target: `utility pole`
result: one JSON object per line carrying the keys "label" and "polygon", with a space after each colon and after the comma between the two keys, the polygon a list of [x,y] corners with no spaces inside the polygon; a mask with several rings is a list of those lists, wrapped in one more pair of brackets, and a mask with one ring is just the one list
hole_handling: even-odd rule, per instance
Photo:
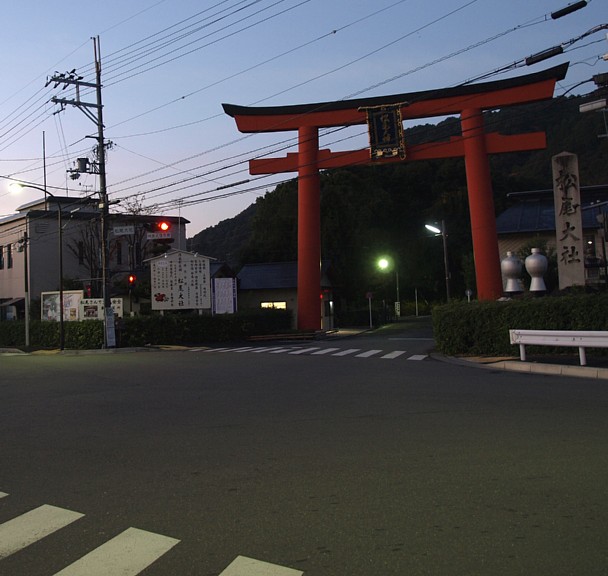
{"label": "utility pole", "polygon": [[[46,86],[54,82],[56,87],[62,84],[66,86],[71,85],[75,86],[75,99],[51,98],[52,103],[60,104],[63,110],[66,105],[77,106],[97,127],[97,138],[98,162],[91,172],[99,174],[99,188],[101,217],[100,221],[101,235],[102,294],[104,305],[104,348],[112,348],[116,346],[113,312],[108,287],[107,269],[108,253],[108,226],[109,206],[107,194],[105,159],[105,145],[103,115],[101,72],[101,54],[99,36],[93,38],[95,66],[95,82],[84,82],[83,77],[76,74],[76,70],[63,74],[58,74],[47,79]],[[83,102],[80,98],[80,87],[94,88],[96,95],[96,103]]]}

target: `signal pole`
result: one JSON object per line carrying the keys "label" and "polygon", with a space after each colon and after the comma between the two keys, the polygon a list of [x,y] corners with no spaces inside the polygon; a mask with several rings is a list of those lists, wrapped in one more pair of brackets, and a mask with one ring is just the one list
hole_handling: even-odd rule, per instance
{"label": "signal pole", "polygon": [[[97,127],[97,138],[98,162],[92,173],[99,173],[99,188],[101,217],[100,221],[102,282],[102,294],[104,305],[104,348],[112,348],[116,345],[114,321],[108,286],[107,270],[108,250],[107,242],[108,236],[108,226],[109,205],[107,195],[105,159],[105,145],[103,115],[101,72],[101,53],[99,35],[93,39],[95,66],[95,83],[84,82],[82,77],[77,75],[75,69],[65,74],[57,74],[47,80],[45,87],[54,82],[56,87],[62,84],[75,86],[76,97],[72,100],[54,97],[50,99],[53,103],[60,104],[63,110],[66,105],[77,106]],[[96,103],[83,102],[80,98],[80,87],[94,88],[96,93]]]}

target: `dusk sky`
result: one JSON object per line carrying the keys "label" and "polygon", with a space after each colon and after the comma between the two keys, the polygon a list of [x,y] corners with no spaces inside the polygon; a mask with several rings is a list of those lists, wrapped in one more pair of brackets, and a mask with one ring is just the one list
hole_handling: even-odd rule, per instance
{"label": "dusk sky", "polygon": [[[54,195],[80,196],[98,191],[97,176],[83,174],[78,181],[67,177],[77,158],[87,156],[95,144],[96,125],[77,108],[70,105],[61,113],[50,97],[74,98],[74,90],[45,86],[47,76],[75,69],[86,81],[93,82],[93,36],[100,36],[105,135],[114,145],[106,157],[109,199],[122,201],[111,210],[122,211],[135,199],[157,212],[189,219],[188,236],[239,213],[282,180],[297,176],[293,174],[252,178],[248,172],[248,160],[261,155],[280,156],[294,149],[296,133],[239,134],[233,119],[223,113],[221,103],[264,106],[298,104],[386,95],[453,86],[498,70],[548,48],[563,44],[564,54],[538,64],[488,76],[486,81],[530,73],[570,61],[568,76],[558,86],[555,94],[587,94],[595,88],[591,76],[608,71],[606,29],[585,34],[608,22],[606,0],[590,0],[585,8],[555,21],[550,14],[570,4],[560,0],[434,0],[230,0],[206,2],[187,0],[110,0],[93,5],[74,1],[23,0],[5,7],[3,33],[0,39],[0,66],[3,78],[0,104],[0,215],[12,214],[17,207],[41,196],[36,190],[23,190],[18,196],[8,190],[11,178],[42,186],[44,180],[42,152],[43,132],[46,145],[47,185]],[[321,146],[335,150],[365,148],[368,142],[365,126],[321,133]],[[94,94],[84,89],[80,95],[83,102],[94,102]],[[230,186],[250,178],[250,183]]]}

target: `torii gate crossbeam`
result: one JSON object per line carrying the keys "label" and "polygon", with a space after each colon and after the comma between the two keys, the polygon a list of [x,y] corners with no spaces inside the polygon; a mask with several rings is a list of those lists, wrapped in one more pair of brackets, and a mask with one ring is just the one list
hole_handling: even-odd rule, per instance
{"label": "torii gate crossbeam", "polygon": [[[565,77],[568,67],[566,63],[537,73],[503,80],[441,89],[372,98],[310,104],[272,107],[250,107],[222,104],[226,113],[235,118],[239,131],[248,133],[298,130],[298,153],[288,153],[284,158],[255,159],[250,161],[250,174],[298,172],[298,329],[317,330],[322,326],[319,302],[320,280],[320,170],[372,162],[369,150],[339,151],[319,150],[318,128],[364,124],[368,121],[364,108],[400,104],[403,119],[424,118],[459,114],[461,121],[461,135],[446,142],[429,143],[407,148],[407,161],[464,156],[467,180],[478,295],[480,300],[491,300],[502,296],[502,282],[488,154],[540,149],[547,145],[544,132],[510,135],[484,132],[483,111],[551,99],[557,82]],[[374,163],[404,161],[400,158],[373,160]]]}

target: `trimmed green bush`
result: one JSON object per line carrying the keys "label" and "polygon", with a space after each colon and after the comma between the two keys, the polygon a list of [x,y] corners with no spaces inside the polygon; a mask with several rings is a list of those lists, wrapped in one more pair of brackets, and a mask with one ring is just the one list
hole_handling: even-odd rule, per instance
{"label": "trimmed green bush", "polygon": [[[174,345],[194,345],[212,342],[237,341],[256,335],[291,332],[292,317],[290,312],[283,310],[264,310],[257,312],[242,312],[232,315],[207,316],[175,314],[127,317],[117,323],[117,346],[124,347],[165,344]],[[97,319],[78,322],[64,322],[65,349],[97,349],[102,347],[104,342],[103,323]],[[59,324],[55,322],[45,322],[38,320],[30,322],[30,346],[36,348],[57,348],[59,344]],[[0,347],[25,347],[25,326],[23,321],[0,321]]]}
{"label": "trimmed green bush", "polygon": [[[445,355],[518,355],[518,349],[509,342],[509,329],[583,330],[608,331],[608,294],[601,293],[487,302],[457,302],[435,307],[432,314],[434,331],[437,350]],[[564,353],[564,348],[529,347],[530,353]]]}

